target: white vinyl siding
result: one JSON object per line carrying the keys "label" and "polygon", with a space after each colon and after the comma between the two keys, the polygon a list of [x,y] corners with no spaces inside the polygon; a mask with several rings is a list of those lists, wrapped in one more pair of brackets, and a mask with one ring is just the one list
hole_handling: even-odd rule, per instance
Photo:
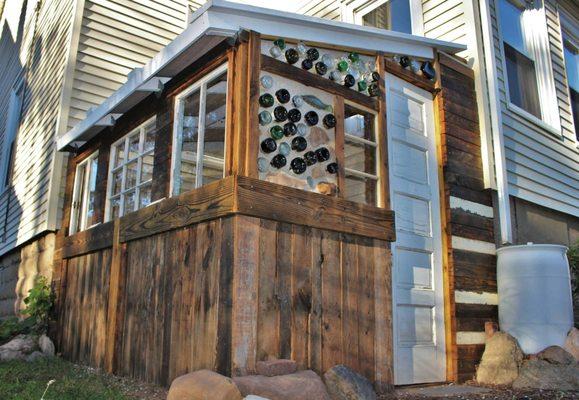
{"label": "white vinyl siding", "polygon": [[188,0],[174,0],[170,1],[152,0],[125,1],[121,0],[78,0],[84,2],[84,7],[75,64],[67,127],[72,128],[85,117],[88,110],[100,104],[124,83],[128,74],[135,68],[143,65],[179,34],[185,27],[187,3],[193,7],[199,7]]}
{"label": "white vinyl siding", "polygon": [[[73,0],[55,0],[50,2],[41,2],[37,12],[34,1],[28,1],[23,29],[18,31],[18,22],[23,2],[14,0],[6,10],[0,21],[3,27],[17,27],[12,31],[4,29],[0,46],[2,57],[0,61],[0,93],[0,127],[5,124],[9,89],[15,82],[16,77],[24,70],[24,87],[20,126],[16,143],[13,173],[13,184],[0,195],[0,255],[25,242],[47,229],[47,216],[49,205],[49,190],[53,171],[54,139],[63,84],[63,75],[70,38],[73,4]],[[16,22],[6,18],[16,18]]]}

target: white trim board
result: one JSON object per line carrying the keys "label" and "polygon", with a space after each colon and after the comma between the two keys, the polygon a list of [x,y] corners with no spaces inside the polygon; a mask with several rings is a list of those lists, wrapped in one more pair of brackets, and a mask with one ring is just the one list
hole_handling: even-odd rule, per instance
{"label": "white trim board", "polygon": [[495,255],[496,253],[496,247],[494,243],[470,239],[457,236],[452,236],[452,247],[453,249],[469,251],[486,254]]}
{"label": "white trim board", "polygon": [[494,212],[492,207],[488,206],[482,204],[459,198],[450,195],[450,207],[453,209],[462,209],[471,213],[479,215],[485,217],[490,218],[494,218]]}
{"label": "white trim board", "polygon": [[473,304],[494,305],[498,305],[498,294],[489,292],[481,292],[459,291],[455,291],[455,303],[466,304]]}
{"label": "white trim board", "polygon": [[456,339],[457,345],[469,345],[484,344],[486,340],[486,336],[485,332],[459,331],[456,335]]}

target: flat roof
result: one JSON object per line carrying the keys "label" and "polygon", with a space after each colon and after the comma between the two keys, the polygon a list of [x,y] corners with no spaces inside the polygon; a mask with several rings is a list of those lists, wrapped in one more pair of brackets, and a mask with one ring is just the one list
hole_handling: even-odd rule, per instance
{"label": "flat roof", "polygon": [[65,150],[69,145],[82,143],[88,141],[108,126],[114,125],[116,119],[132,108],[151,93],[157,91],[168,81],[220,43],[235,38],[240,30],[250,30],[258,32],[263,36],[276,37],[313,42],[324,45],[356,49],[363,51],[402,54],[418,58],[433,59],[435,49],[453,54],[467,49],[465,45],[375,28],[253,6],[221,0],[210,0],[192,15],[187,28],[141,68],[137,68],[128,75],[125,83],[101,104],[88,112],[86,117],[73,128],[57,139],[57,147],[59,151]]}

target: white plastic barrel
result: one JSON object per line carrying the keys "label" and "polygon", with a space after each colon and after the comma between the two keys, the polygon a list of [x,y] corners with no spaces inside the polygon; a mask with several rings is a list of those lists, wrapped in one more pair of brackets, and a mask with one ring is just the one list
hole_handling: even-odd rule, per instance
{"label": "white plastic barrel", "polygon": [[500,329],[507,332],[517,339],[524,353],[533,354],[553,345],[563,346],[568,332],[573,325],[573,312],[569,268],[565,246],[537,244],[530,243],[526,245],[504,247],[497,250],[497,277],[499,308],[499,319]]}

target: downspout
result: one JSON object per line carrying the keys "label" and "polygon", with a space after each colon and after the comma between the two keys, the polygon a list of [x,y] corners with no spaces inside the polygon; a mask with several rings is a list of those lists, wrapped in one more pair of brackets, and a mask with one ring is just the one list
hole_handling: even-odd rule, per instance
{"label": "downspout", "polygon": [[492,21],[490,13],[489,1],[494,0],[480,0],[480,17],[483,46],[485,55],[484,59],[487,76],[487,84],[493,148],[496,185],[498,197],[498,211],[500,235],[500,240],[502,244],[512,243],[511,211],[509,197],[508,180],[504,147],[502,116],[499,87],[496,71],[496,57],[493,43],[492,28]]}

